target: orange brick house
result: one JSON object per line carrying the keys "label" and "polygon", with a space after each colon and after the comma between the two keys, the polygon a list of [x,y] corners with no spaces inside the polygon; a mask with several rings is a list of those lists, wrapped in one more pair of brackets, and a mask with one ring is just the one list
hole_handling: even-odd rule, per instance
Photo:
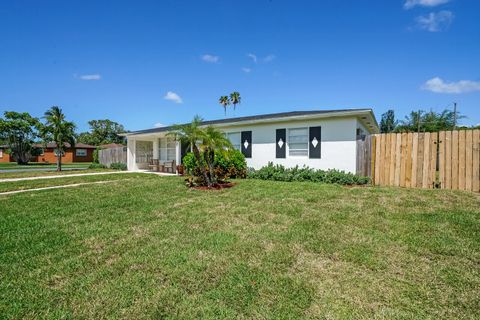
{"label": "orange brick house", "polygon": [[[65,145],[67,148],[62,156],[62,163],[83,162],[93,162],[93,153],[96,148],[95,146],[79,143],[78,142],[73,149],[67,142]],[[57,149],[55,143],[49,143],[45,146],[41,145],[35,145],[43,151],[40,155],[32,157],[31,162],[52,163],[56,163],[56,159]],[[0,162],[15,162],[10,155],[6,153],[6,146],[0,146]]]}

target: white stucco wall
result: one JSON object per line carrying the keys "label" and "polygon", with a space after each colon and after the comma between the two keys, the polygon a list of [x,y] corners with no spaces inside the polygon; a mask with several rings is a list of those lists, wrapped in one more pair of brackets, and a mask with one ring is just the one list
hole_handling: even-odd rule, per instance
{"label": "white stucco wall", "polygon": [[[266,165],[270,162],[277,164],[281,164],[287,167],[300,166],[306,166],[317,169],[336,169],[354,173],[356,169],[356,128],[362,128],[368,132],[361,122],[355,117],[343,117],[341,118],[326,118],[310,120],[284,121],[244,125],[239,125],[217,126],[221,131],[230,132],[252,131],[252,157],[246,159],[248,167],[252,167],[258,169]],[[312,127],[310,126],[321,126],[321,159],[311,159],[306,156],[289,156],[288,147],[288,128]],[[128,151],[128,169],[134,171],[139,169],[135,161],[135,140],[142,141],[153,141],[165,135],[165,133],[157,133],[148,135],[132,136],[128,137],[128,141],[127,145]],[[276,129],[283,129],[287,129],[286,159],[276,159]],[[177,149],[177,164],[180,157],[180,147],[178,144]]]}
{"label": "white stucco wall", "polygon": [[[306,166],[317,169],[336,169],[348,171],[354,173],[356,168],[356,137],[357,119],[353,117],[351,118],[334,118],[311,120],[293,121],[273,123],[242,126],[232,126],[219,128],[225,132],[252,131],[252,157],[247,160],[248,166],[258,169],[266,165],[270,162],[283,165],[287,167],[300,166]],[[288,128],[310,127],[311,126],[321,126],[321,159],[309,159],[308,156],[289,156],[288,147]],[[276,129],[287,128],[287,143],[286,158],[282,159],[276,159]]]}

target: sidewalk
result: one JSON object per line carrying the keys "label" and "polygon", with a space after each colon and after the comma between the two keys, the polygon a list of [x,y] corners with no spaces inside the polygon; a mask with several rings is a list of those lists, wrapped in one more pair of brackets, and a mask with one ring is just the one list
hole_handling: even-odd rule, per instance
{"label": "sidewalk", "polygon": [[5,182],[24,181],[32,180],[45,179],[66,178],[69,177],[88,176],[97,175],[119,174],[126,173],[132,173],[128,171],[116,171],[114,172],[102,172],[84,173],[63,175],[43,176],[30,177],[16,178],[12,178],[0,179],[0,182]]}

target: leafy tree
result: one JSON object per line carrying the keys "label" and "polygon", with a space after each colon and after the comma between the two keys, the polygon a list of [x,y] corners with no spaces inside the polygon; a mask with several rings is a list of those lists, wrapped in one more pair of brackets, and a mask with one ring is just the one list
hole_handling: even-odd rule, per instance
{"label": "leafy tree", "polygon": [[235,91],[236,92],[231,93],[230,96],[230,101],[233,105],[234,106],[234,110],[236,109],[236,105],[239,104],[240,104],[241,100],[240,93]]}
{"label": "leafy tree", "polygon": [[57,171],[61,171],[61,159],[65,151],[66,147],[65,143],[69,143],[71,147],[75,147],[75,124],[66,120],[65,115],[62,111],[62,109],[57,106],[53,106],[52,108],[45,112],[44,119],[45,117],[46,123],[42,127],[41,131],[45,143],[52,142],[56,143]]}
{"label": "leafy tree", "polygon": [[394,131],[398,123],[399,122],[395,120],[395,115],[394,110],[388,110],[386,113],[382,114],[382,116],[380,124],[380,129],[381,133],[389,133]]}
{"label": "leafy tree", "polygon": [[226,109],[229,104],[230,106],[230,101],[228,96],[221,96],[219,99],[219,103],[223,106],[225,114],[226,117]]}
{"label": "leafy tree", "polygon": [[[446,109],[438,113],[434,111],[426,112],[422,110],[416,111],[412,111],[409,115],[408,114],[402,122],[397,126],[396,131],[403,132],[436,132],[446,130],[453,130],[455,126],[455,113],[450,110]],[[465,118],[457,112],[456,120],[460,119]]]}
{"label": "leafy tree", "polygon": [[104,119],[102,120],[92,120],[88,122],[90,128],[90,132],[81,132],[77,138],[78,142],[94,145],[99,145],[113,143],[125,144],[125,138],[118,134],[126,132],[123,125],[108,119]]}
{"label": "leafy tree", "polygon": [[202,173],[204,179],[208,187],[212,187],[212,182],[208,174],[205,162],[200,150],[198,143],[203,141],[205,135],[205,131],[200,127],[203,120],[200,116],[196,115],[190,124],[184,125],[175,125],[173,130],[168,134],[173,136],[180,141],[191,146],[193,153]]}
{"label": "leafy tree", "polygon": [[37,149],[34,146],[34,142],[38,137],[39,120],[33,117],[28,112],[21,113],[10,111],[4,112],[4,119],[0,119],[0,140],[1,140],[8,145],[9,150],[8,150],[14,160],[19,164],[27,164],[31,157],[31,156],[35,154]]}

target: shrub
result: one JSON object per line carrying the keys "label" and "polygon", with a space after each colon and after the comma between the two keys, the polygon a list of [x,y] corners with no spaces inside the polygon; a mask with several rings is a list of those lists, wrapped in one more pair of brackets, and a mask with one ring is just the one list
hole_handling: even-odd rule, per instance
{"label": "shrub", "polygon": [[[247,167],[244,155],[240,151],[236,150],[223,150],[225,151],[215,153],[214,166],[215,173],[217,177],[221,180],[232,178],[245,178],[247,174]],[[187,173],[190,175],[198,177],[202,179],[200,169],[197,164],[194,154],[190,152],[185,155],[183,159],[183,164]]]}
{"label": "shrub", "polygon": [[354,174],[334,169],[326,170],[317,170],[307,167],[301,167],[286,168],[281,165],[274,165],[270,163],[258,170],[250,169],[249,168],[247,178],[280,181],[308,181],[324,183],[332,183],[344,185],[364,185],[370,183],[370,178],[368,177],[358,176]]}
{"label": "shrub", "polygon": [[125,163],[118,162],[116,163],[111,163],[110,165],[110,169],[125,171],[127,170],[127,164]]}
{"label": "shrub", "polygon": [[88,168],[91,169],[105,169],[106,167],[105,165],[98,163],[94,163],[90,164]]}
{"label": "shrub", "polygon": [[100,148],[98,146],[93,152],[93,163],[94,163],[98,164],[99,162],[99,152]]}

